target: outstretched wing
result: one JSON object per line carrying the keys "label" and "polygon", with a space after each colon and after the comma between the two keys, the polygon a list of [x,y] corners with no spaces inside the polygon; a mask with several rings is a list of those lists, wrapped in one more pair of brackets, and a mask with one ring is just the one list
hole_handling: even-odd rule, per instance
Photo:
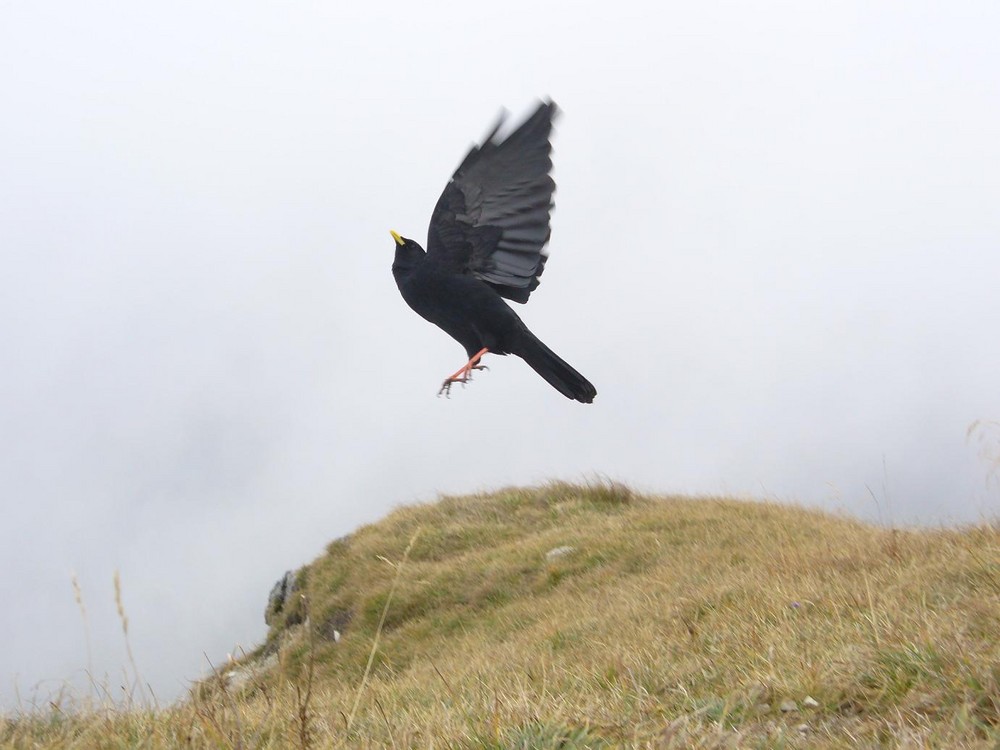
{"label": "outstretched wing", "polygon": [[503,117],[483,144],[472,148],[444,190],[433,211],[428,234],[428,255],[458,273],[470,273],[493,286],[499,294],[517,302],[525,302],[536,287],[547,257],[543,250],[550,236],[550,215],[555,184],[549,174],[552,165],[550,137],[552,122],[558,111],[554,102],[541,102],[536,110],[518,129],[502,140],[497,138]]}

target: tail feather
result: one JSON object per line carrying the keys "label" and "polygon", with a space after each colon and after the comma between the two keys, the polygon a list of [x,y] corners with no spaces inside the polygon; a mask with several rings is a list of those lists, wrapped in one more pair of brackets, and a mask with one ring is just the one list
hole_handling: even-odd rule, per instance
{"label": "tail feather", "polygon": [[539,375],[566,397],[584,403],[592,403],[596,395],[596,389],[588,380],[563,360],[532,334],[528,333],[522,340],[520,351],[513,352],[522,358]]}

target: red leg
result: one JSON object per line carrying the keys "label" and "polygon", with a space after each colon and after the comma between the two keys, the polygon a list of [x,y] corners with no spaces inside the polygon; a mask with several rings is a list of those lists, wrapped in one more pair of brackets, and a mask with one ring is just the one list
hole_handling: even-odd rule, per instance
{"label": "red leg", "polygon": [[449,394],[451,386],[455,383],[465,383],[471,381],[471,375],[473,370],[487,369],[479,363],[484,354],[488,353],[489,349],[484,347],[478,352],[462,367],[447,378],[444,381],[438,395],[445,394]]}

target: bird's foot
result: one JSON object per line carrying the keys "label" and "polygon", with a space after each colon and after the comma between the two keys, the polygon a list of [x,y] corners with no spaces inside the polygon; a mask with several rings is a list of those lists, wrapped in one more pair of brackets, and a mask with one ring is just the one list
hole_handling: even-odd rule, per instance
{"label": "bird's foot", "polygon": [[488,370],[488,367],[479,363],[483,355],[488,352],[488,348],[483,348],[475,355],[460,369],[445,379],[438,393],[438,396],[444,395],[449,398],[451,388],[454,383],[460,383],[464,385],[472,380],[472,372],[475,370]]}
{"label": "bird's foot", "polygon": [[447,398],[450,398],[450,392],[452,385],[456,382],[460,382],[464,384],[467,381],[464,379],[446,379],[443,383],[437,395],[439,397],[443,395]]}

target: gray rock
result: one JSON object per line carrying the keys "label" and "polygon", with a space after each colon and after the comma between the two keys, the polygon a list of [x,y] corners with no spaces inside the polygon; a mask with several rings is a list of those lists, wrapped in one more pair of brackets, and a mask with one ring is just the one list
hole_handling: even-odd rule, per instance
{"label": "gray rock", "polygon": [[545,554],[546,561],[551,562],[561,557],[563,557],[575,551],[575,547],[569,546],[561,546],[550,550]]}
{"label": "gray rock", "polygon": [[290,605],[291,599],[297,589],[297,572],[289,570],[275,583],[269,595],[264,617],[266,625],[270,626],[276,622],[279,615],[286,611]]}
{"label": "gray rock", "polygon": [[335,642],[339,642],[343,633],[347,628],[353,617],[353,613],[349,610],[337,608],[333,610],[327,617],[325,621],[317,625],[317,635],[325,640]]}
{"label": "gray rock", "polygon": [[786,713],[794,712],[798,710],[798,706],[795,700],[787,699],[781,702],[780,707],[781,712]]}
{"label": "gray rock", "polygon": [[272,654],[256,662],[248,662],[235,667],[227,671],[224,675],[227,686],[238,689],[241,688],[249,682],[258,678],[262,672],[265,672],[277,666],[278,663],[277,654]]}
{"label": "gray rock", "polygon": [[810,696],[806,696],[803,700],[803,706],[810,708],[816,708],[821,704]]}

